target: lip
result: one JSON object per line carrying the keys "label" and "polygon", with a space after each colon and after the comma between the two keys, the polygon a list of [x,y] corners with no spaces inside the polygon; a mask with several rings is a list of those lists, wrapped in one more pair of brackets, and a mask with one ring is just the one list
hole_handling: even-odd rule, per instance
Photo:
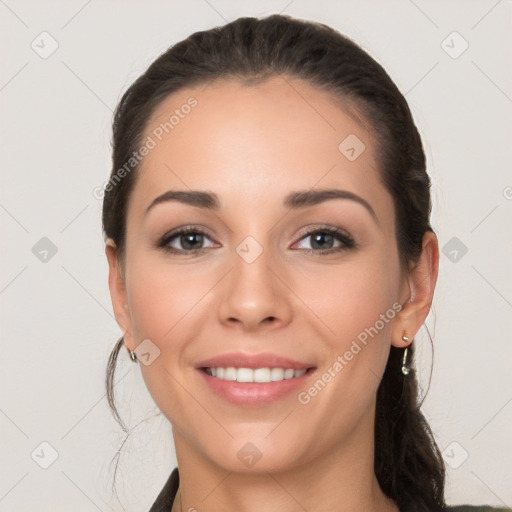
{"label": "lip", "polygon": [[[254,354],[240,353],[228,353],[204,360],[196,365],[196,370],[204,381],[209,390],[225,401],[238,406],[253,407],[268,405],[282,399],[291,393],[305,386],[306,381],[315,373],[317,366],[269,353]],[[297,370],[304,369],[309,370],[300,377],[265,383],[243,383],[221,379],[208,375],[203,369],[208,367],[225,367],[248,368],[254,369],[259,368],[292,368]]]}
{"label": "lip", "polygon": [[268,353],[251,354],[240,352],[234,353],[227,353],[204,360],[196,364],[196,368],[217,367],[225,367],[248,368],[254,369],[261,368],[292,368],[296,370],[305,369],[315,367],[313,363],[308,363],[290,359],[276,354]]}

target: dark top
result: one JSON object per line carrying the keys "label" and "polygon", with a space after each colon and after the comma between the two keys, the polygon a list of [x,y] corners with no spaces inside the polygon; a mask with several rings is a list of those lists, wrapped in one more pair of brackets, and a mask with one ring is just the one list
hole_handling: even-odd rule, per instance
{"label": "dark top", "polygon": [[[170,512],[178,490],[179,484],[179,477],[178,468],[176,467],[172,472],[149,512]],[[459,505],[455,506],[448,506],[447,510],[451,512],[512,512],[512,509],[508,508],[494,508],[489,506],[479,505]]]}

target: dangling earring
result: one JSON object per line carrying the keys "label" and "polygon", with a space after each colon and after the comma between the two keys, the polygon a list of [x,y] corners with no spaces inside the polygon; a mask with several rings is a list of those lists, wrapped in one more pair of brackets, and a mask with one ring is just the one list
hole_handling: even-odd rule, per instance
{"label": "dangling earring", "polygon": [[[410,369],[407,365],[407,358],[408,348],[407,346],[404,350],[403,354],[402,363],[402,367],[401,369],[404,376],[409,375],[410,371]],[[403,334],[402,338],[405,342],[409,341],[409,338]]]}

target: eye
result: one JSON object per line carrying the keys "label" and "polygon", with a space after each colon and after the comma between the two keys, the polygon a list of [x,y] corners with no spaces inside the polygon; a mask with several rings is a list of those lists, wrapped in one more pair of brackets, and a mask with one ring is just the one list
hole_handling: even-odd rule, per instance
{"label": "eye", "polygon": [[[309,247],[298,247],[304,252],[310,254],[325,254],[354,249],[356,245],[352,237],[345,231],[338,228],[326,227],[322,228],[316,228],[308,230],[300,239],[305,241],[310,239]],[[168,253],[177,254],[194,254],[215,245],[207,233],[201,229],[196,227],[188,227],[165,234],[156,245]],[[206,241],[210,241],[209,245],[203,246]]]}
{"label": "eye", "polygon": [[158,243],[157,246],[170,253],[178,254],[191,253],[196,253],[208,247],[212,247],[213,243],[206,247],[202,246],[206,239],[212,241],[205,231],[194,227],[190,227],[169,233],[163,236]]}
{"label": "eye", "polygon": [[310,239],[309,247],[303,248],[306,253],[313,254],[323,254],[354,249],[356,245],[352,237],[346,232],[338,228],[327,227],[323,228],[315,228],[308,231],[306,233],[300,240],[306,240]]}

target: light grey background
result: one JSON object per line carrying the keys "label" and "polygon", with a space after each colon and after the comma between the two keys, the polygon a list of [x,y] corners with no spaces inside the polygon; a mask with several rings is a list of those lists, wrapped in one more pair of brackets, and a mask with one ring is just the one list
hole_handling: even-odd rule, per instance
{"label": "light grey background", "polygon": [[[108,354],[121,333],[112,315],[100,221],[101,202],[92,193],[108,179],[110,160],[111,113],[122,93],[160,52],[195,31],[210,28],[241,16],[260,16],[279,12],[327,23],[354,39],[382,63],[407,98],[424,141],[433,187],[433,223],[443,251],[433,313],[427,321],[434,343],[434,356],[424,328],[416,339],[423,394],[428,386],[431,357],[435,363],[424,410],[448,465],[447,494],[448,503],[483,503],[512,506],[512,446],[511,311],[512,305],[510,224],[512,203],[511,146],[511,1],[456,1],[270,1],[196,0],[185,2],[79,0],[52,2],[0,0],[0,35],[1,174],[0,207],[1,236],[0,286],[2,366],[0,388],[0,512],[123,510],[111,492],[114,465],[109,465],[124,436],[110,415],[105,398],[104,375]],[[119,360],[117,393],[123,418],[134,430],[123,448],[118,470],[118,495],[127,511],[147,511],[175,463],[170,426],[153,404],[136,365],[131,364],[124,350]],[[46,254],[36,244],[45,236],[57,247],[56,255]],[[51,50],[52,38],[59,46],[47,59],[39,56]],[[45,470],[41,466],[51,462],[54,449],[59,457]]]}

